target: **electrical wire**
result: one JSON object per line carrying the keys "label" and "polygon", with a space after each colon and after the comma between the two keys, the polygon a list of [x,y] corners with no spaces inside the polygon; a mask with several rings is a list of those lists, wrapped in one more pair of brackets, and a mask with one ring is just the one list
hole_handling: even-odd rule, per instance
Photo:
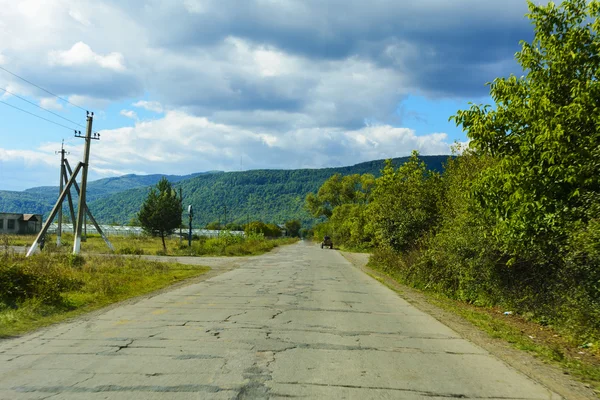
{"label": "electrical wire", "polygon": [[64,117],[59,114],[56,113],[37,104],[22,97],[3,88],[0,88],[0,90],[2,90],[7,93],[20,99],[45,111],[54,115],[66,121],[79,126],[83,128],[85,128],[85,126]]}
{"label": "electrical wire", "polygon": [[69,104],[82,110],[87,112],[88,110],[85,109],[73,103],[68,100],[57,95],[43,88],[12,72],[1,66],[0,65],[0,69],[22,80],[27,83],[28,83],[37,88]]}
{"label": "electrical wire", "polygon": [[28,114],[56,125],[67,129],[72,132],[77,130],[75,129],[48,119],[20,108],[1,100],[0,99],[0,103],[1,103],[13,108]]}

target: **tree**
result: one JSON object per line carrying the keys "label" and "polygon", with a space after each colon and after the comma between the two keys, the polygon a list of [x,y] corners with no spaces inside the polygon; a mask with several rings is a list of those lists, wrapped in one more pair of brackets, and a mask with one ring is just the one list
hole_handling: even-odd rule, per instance
{"label": "tree", "polygon": [[207,224],[205,228],[209,230],[221,230],[221,225],[219,222],[215,221]]}
{"label": "tree", "polygon": [[138,218],[144,231],[154,236],[160,236],[162,240],[163,249],[166,253],[165,235],[170,235],[182,224],[182,200],[178,198],[177,193],[172,187],[171,183],[164,177],[157,183],[156,188],[150,188],[148,195],[141,208],[138,214]]}
{"label": "tree", "polygon": [[418,151],[413,151],[410,159],[396,170],[391,164],[391,160],[387,160],[381,177],[377,179],[371,202],[368,206],[367,211],[370,229],[379,245],[397,251],[404,251],[414,247],[423,234],[433,228],[438,221],[439,217],[438,203],[442,193],[441,180],[439,173],[428,170],[424,162],[418,158]]}
{"label": "tree", "polygon": [[370,174],[361,175],[357,174],[344,176],[338,173],[330,177],[319,189],[316,195],[313,193],[309,193],[306,198],[305,205],[306,209],[315,217],[323,217],[330,218],[335,208],[343,204],[364,204],[368,202],[371,190],[374,186],[375,180],[374,176]]}
{"label": "tree", "polygon": [[473,149],[483,154],[497,158],[498,162],[474,186],[473,193],[480,203],[497,221],[495,234],[509,253],[523,255],[534,251],[538,256],[552,259],[568,235],[569,225],[578,221],[586,223],[593,217],[586,211],[600,196],[600,104],[600,38],[598,34],[600,27],[600,5],[599,1],[567,0],[558,7],[551,3],[546,6],[538,6],[530,2],[528,15],[536,29],[533,43],[521,42],[522,50],[516,54],[516,59],[526,72],[526,76],[495,79],[490,85],[490,94],[496,104],[494,110],[490,106],[474,105],[468,110],[459,111],[453,119],[466,130]]}
{"label": "tree", "polygon": [[300,235],[301,223],[299,220],[290,220],[285,223],[286,231],[287,229],[288,236],[293,237],[299,237]]}

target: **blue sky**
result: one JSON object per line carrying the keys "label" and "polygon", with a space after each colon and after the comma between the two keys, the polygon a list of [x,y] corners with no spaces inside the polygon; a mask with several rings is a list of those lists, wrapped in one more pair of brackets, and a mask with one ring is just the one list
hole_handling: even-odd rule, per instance
{"label": "blue sky", "polygon": [[[92,143],[91,179],[134,173],[186,174],[209,170],[239,170],[242,159],[244,169],[322,167],[354,164],[362,161],[407,155],[415,148],[423,154],[449,154],[453,141],[466,142],[467,136],[447,118],[472,103],[491,103],[485,83],[497,77],[523,73],[513,59],[521,40],[531,40],[533,29],[526,17],[526,1],[422,0],[418,2],[338,0],[249,0],[242,3],[228,0],[128,0],[122,1],[0,0],[0,66],[25,78],[94,113],[94,130],[101,133],[102,140]],[[0,189],[19,190],[35,186],[58,184],[58,156],[54,154],[63,139],[73,165],[81,157],[82,140],[73,137],[72,129],[86,124],[84,112],[0,70],[0,87],[64,116],[69,122],[0,91],[0,100],[67,126],[60,127],[0,104]]]}

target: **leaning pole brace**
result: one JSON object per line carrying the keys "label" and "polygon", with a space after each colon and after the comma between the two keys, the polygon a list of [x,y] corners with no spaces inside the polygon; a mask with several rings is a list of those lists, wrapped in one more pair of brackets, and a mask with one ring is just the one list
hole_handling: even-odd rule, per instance
{"label": "leaning pole brace", "polygon": [[[102,230],[89,209],[86,201],[85,207],[86,213],[98,232],[101,236],[110,250],[114,252],[114,248],[113,246]],[[73,174],[71,168],[67,160],[65,158],[65,164],[69,174]],[[73,185],[74,186],[77,194],[80,195],[80,189],[78,184],[75,181]],[[66,173],[67,173],[65,170],[65,177],[67,176]]]}
{"label": "leaning pole brace", "polygon": [[77,167],[75,169],[74,173],[68,181],[64,189],[58,199],[51,212],[42,229],[36,238],[26,255],[28,257],[32,255],[38,247],[40,240],[47,232],[53,220],[57,216],[58,210],[62,207],[62,203],[70,189],[83,165],[82,163],[78,163]]}

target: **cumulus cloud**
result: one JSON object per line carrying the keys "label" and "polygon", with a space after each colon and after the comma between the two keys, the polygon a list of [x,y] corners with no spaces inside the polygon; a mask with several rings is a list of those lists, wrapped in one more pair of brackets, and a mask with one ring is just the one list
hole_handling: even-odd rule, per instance
{"label": "cumulus cloud", "polygon": [[58,186],[58,178],[59,176],[54,151],[50,152],[42,150],[15,150],[0,148],[0,174],[1,190],[20,190],[30,187],[39,186],[41,182],[55,182]]}
{"label": "cumulus cloud", "polygon": [[368,126],[353,130],[337,128],[312,128],[287,131],[283,133],[275,132],[262,132],[214,122],[204,117],[198,117],[179,111],[167,111],[163,118],[149,121],[139,121],[132,127],[101,131],[102,140],[94,145],[92,167],[101,170],[108,169],[125,173],[140,171],[147,173],[180,173],[183,165],[189,171],[199,171],[215,169],[236,170],[241,156],[247,168],[315,168],[336,165],[350,165],[363,161],[409,155],[414,148],[425,154],[450,154],[450,145],[446,134],[440,133],[418,135],[411,129],[394,127],[387,125]]}
{"label": "cumulus cloud", "polygon": [[161,113],[164,111],[163,107],[159,102],[153,101],[147,101],[141,100],[132,104],[134,107],[143,108],[149,111],[152,111],[157,113]]}
{"label": "cumulus cloud", "polygon": [[50,65],[73,66],[100,65],[100,67],[117,71],[121,71],[125,70],[124,62],[124,58],[122,54],[117,52],[113,52],[104,56],[96,53],[90,48],[90,46],[82,42],[76,42],[69,50],[63,51],[50,51],[48,58]]}
{"label": "cumulus cloud", "polygon": [[[136,125],[105,132],[110,138],[93,145],[99,149],[96,167],[97,175],[121,172],[180,172],[183,164],[189,173],[206,169],[231,169],[243,155],[247,167],[312,167],[349,164],[364,160],[406,155],[414,148],[428,154],[449,152],[448,138],[443,133],[417,132],[402,127],[406,113],[398,113],[399,105],[409,95],[472,100],[488,93],[483,83],[518,71],[512,58],[520,40],[531,38],[532,28],[523,16],[528,10],[523,0],[492,2],[474,0],[401,2],[390,0],[367,2],[360,0],[184,0],[176,2],[169,0],[107,0],[102,2],[53,0],[0,0],[0,64],[98,115],[104,110],[109,121],[118,112],[134,120]],[[43,106],[59,111],[59,104],[7,74],[2,74],[6,87],[37,100]],[[160,118],[150,121],[138,120],[139,108],[157,113]]]}
{"label": "cumulus cloud", "polygon": [[131,110],[125,110],[125,109],[120,111],[120,115],[136,120],[138,119],[137,113]]}

